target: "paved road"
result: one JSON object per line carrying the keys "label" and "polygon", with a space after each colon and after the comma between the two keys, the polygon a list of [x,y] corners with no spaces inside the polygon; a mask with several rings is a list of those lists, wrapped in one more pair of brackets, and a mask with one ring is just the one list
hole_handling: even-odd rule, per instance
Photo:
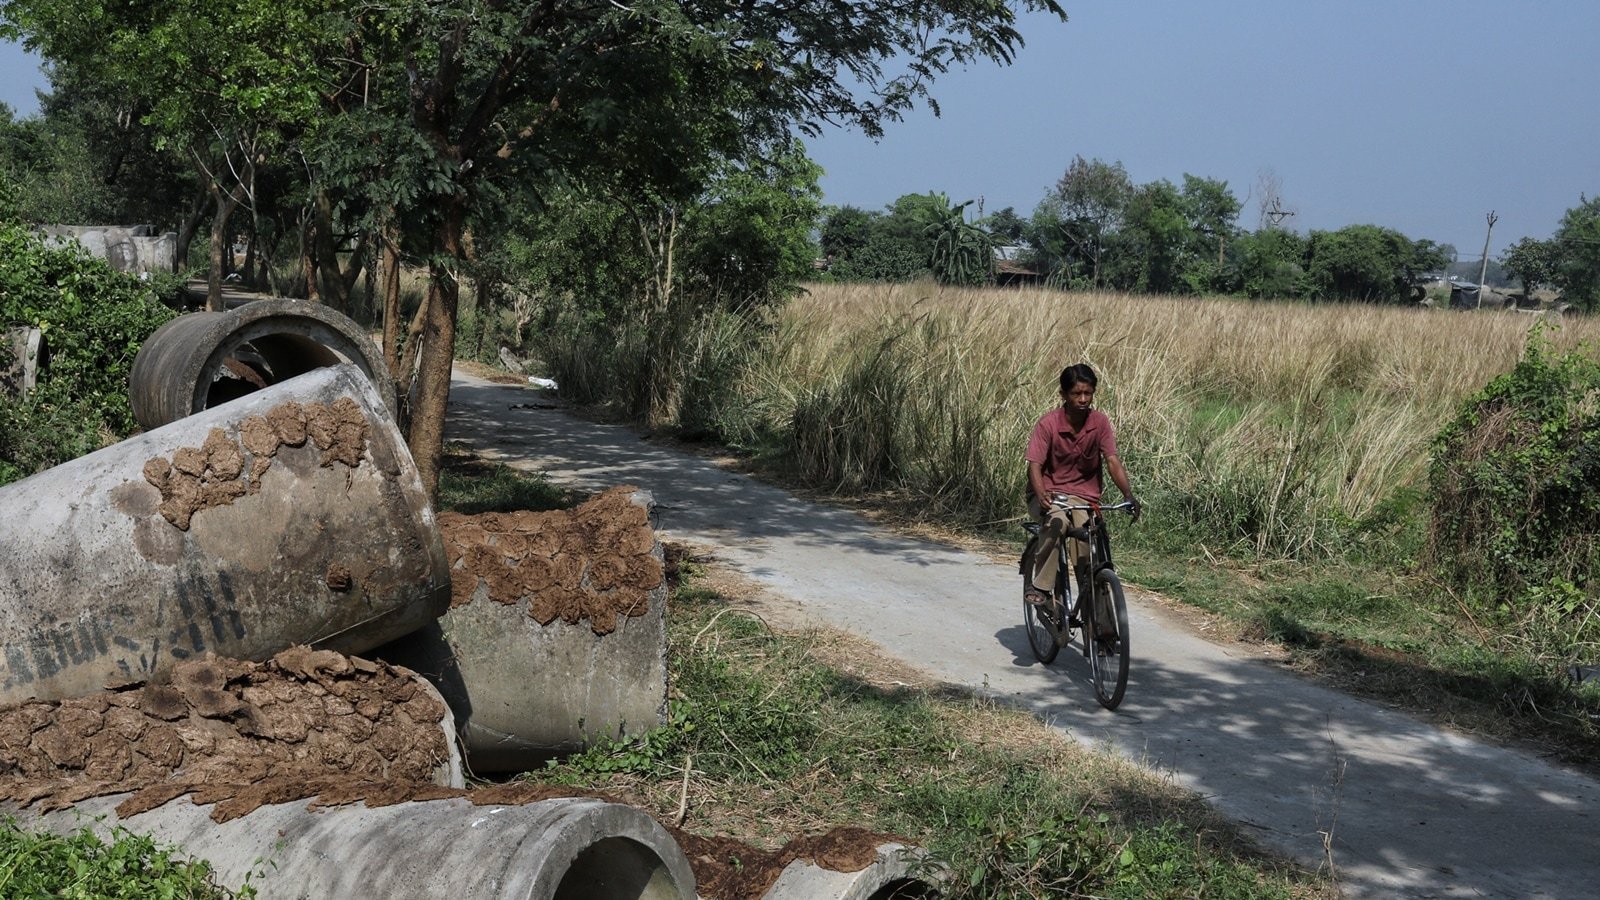
{"label": "paved road", "polygon": [[583,422],[551,409],[511,407],[540,400],[535,392],[459,376],[452,386],[450,436],[513,465],[547,472],[555,481],[589,489],[627,482],[651,489],[660,505],[659,528],[670,537],[718,547],[718,558],[795,604],[812,619],[863,635],[894,655],[940,678],[1015,699],[1053,726],[1086,743],[1108,745],[1173,777],[1255,832],[1263,842],[1315,867],[1323,860],[1323,832],[1333,831],[1332,855],[1347,895],[1367,897],[1598,897],[1600,891],[1600,784],[1540,760],[1446,733],[1400,714],[1317,686],[1261,661],[1212,645],[1163,620],[1158,604],[1130,589],[1134,662],[1127,698],[1117,713],[1102,712],[1092,699],[1081,657],[1065,650],[1050,668],[1033,662],[1020,622],[1020,583],[1014,567],[954,548],[892,535],[851,512],[822,507],[704,460],[642,440],[629,429]]}

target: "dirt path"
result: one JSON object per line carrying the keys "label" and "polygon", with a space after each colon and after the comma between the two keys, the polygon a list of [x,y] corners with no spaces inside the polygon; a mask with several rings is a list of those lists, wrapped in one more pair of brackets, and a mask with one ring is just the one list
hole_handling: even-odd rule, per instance
{"label": "dirt path", "polygon": [[639,439],[630,429],[588,423],[543,407],[533,391],[459,375],[452,386],[450,436],[503,461],[591,491],[626,482],[652,490],[659,505],[659,529],[672,539],[715,547],[718,558],[771,591],[794,617],[832,625],[868,637],[890,653],[951,683],[982,689],[1030,708],[1048,723],[1088,744],[1107,745],[1177,779],[1256,832],[1264,843],[1315,867],[1326,861],[1325,836],[1331,833],[1331,857],[1348,895],[1378,897],[1590,897],[1600,882],[1600,784],[1534,758],[1440,731],[1409,717],[1317,686],[1236,649],[1217,647],[1166,620],[1157,601],[1130,589],[1134,663],[1127,699],[1117,713],[1105,713],[1094,703],[1081,656],[1065,651],[1050,668],[1034,663],[1020,625],[1020,584],[1015,568],[968,552],[892,535],[852,513],[819,506],[701,459]]}

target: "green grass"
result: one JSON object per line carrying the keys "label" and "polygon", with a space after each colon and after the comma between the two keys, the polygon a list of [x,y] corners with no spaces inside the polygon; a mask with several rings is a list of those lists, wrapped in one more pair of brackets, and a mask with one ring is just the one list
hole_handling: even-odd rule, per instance
{"label": "green grass", "polygon": [[12,818],[0,819],[0,897],[17,898],[56,897],[96,900],[103,898],[128,898],[132,900],[223,900],[256,896],[249,884],[236,892],[215,884],[208,862],[184,860],[179,850],[159,845],[148,837],[115,828],[112,842],[106,843],[87,828],[66,836],[22,830]]}
{"label": "green grass", "polygon": [[483,513],[522,510],[548,510],[570,506],[572,499],[566,491],[552,484],[542,473],[536,474],[519,471],[509,466],[476,458],[459,445],[449,445],[446,449],[440,476],[439,492],[435,506],[439,511],[452,511],[470,515]]}
{"label": "green grass", "polygon": [[599,746],[535,774],[538,779],[611,792],[671,819],[683,797],[689,830],[774,846],[791,836],[847,824],[909,837],[950,867],[949,897],[1014,898],[1052,896],[1163,897],[1283,897],[1321,895],[1327,888],[1315,878],[1256,852],[1199,799],[1122,759],[1085,749],[1045,728],[1028,714],[989,703],[953,689],[897,683],[916,678],[878,659],[871,646],[839,633],[778,633],[697,584],[693,566],[685,566],[688,576],[672,597],[669,619],[672,699],[669,725],[636,742]]}

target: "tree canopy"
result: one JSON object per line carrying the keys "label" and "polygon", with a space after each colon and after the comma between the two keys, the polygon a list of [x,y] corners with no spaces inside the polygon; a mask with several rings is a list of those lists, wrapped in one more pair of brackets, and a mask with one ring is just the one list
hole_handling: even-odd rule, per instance
{"label": "tree canopy", "polygon": [[[1008,63],[1024,43],[1015,21],[1020,9],[1066,16],[1056,0],[952,0],[944,3],[788,0],[767,3],[580,0],[402,0],[384,5],[233,0],[193,0],[152,6],[96,0],[8,0],[0,5],[0,19],[32,49],[136,98],[141,120],[171,146],[186,146],[210,182],[218,223],[237,205],[253,206],[250,171],[270,155],[293,160],[303,172],[301,227],[327,242],[334,218],[382,236],[380,243],[411,247],[430,263],[432,289],[412,327],[418,386],[410,439],[430,487],[435,478],[458,312],[458,277],[472,268],[472,234],[494,232],[514,199],[549,197],[574,185],[607,183],[615,194],[668,211],[701,196],[725,162],[770,158],[792,139],[834,121],[876,135],[920,101],[932,104],[931,84],[949,70],[984,61]],[[224,228],[213,225],[213,278],[226,263],[217,257]]]}

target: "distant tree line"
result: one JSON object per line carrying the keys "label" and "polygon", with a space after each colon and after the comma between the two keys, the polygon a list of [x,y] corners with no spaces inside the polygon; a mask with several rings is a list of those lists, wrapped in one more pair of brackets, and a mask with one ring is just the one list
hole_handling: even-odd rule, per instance
{"label": "distant tree line", "polygon": [[[1136,185],[1122,165],[1079,156],[1026,217],[1009,207],[967,222],[967,207],[937,193],[905,195],[881,212],[847,206],[828,209],[819,232],[828,277],[843,281],[897,281],[927,275],[946,282],[969,284],[989,280],[977,271],[993,265],[966,265],[953,271],[935,238],[966,228],[965,244],[975,257],[987,248],[1014,247],[1017,262],[1053,286],[1076,289],[1394,303],[1414,299],[1425,275],[1463,270],[1451,245],[1409,237],[1394,229],[1368,224],[1303,234],[1268,221],[1252,232],[1237,225],[1243,205],[1224,181],[1185,174],[1180,185],[1164,179]],[[1511,247],[1500,261],[1490,260],[1491,276],[1503,271],[1529,288],[1549,284],[1585,309],[1593,307],[1600,269],[1600,203],[1586,199],[1566,215],[1555,237],[1547,242],[1526,238]]]}

